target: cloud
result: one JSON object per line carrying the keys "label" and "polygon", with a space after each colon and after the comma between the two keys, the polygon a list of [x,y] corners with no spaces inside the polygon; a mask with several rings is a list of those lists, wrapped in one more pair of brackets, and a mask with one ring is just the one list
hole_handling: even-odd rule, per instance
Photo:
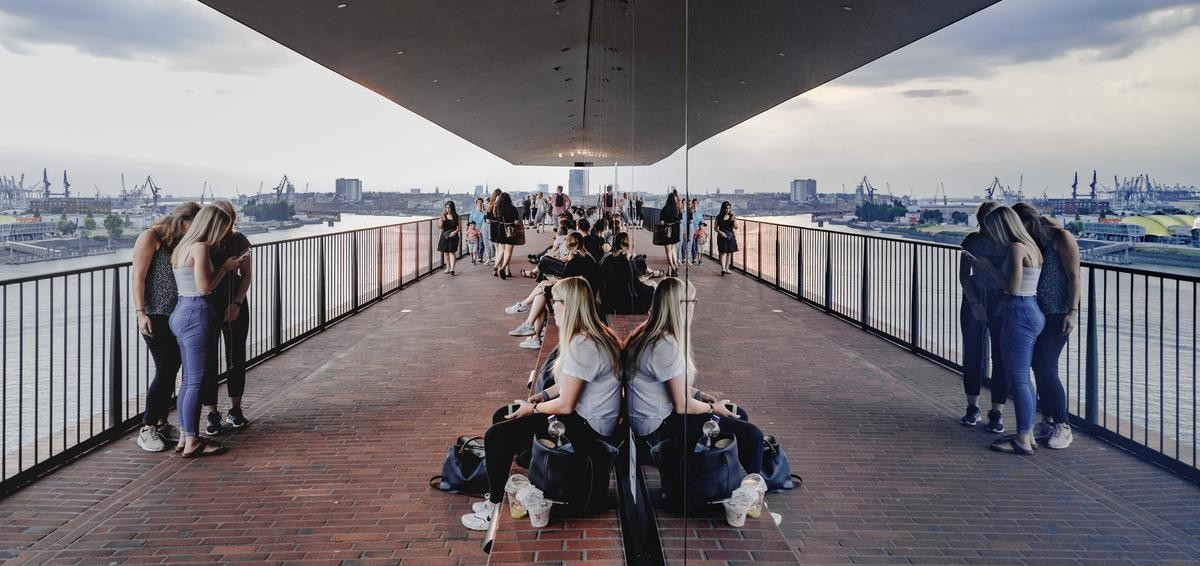
{"label": "cloud", "polygon": [[263,39],[197,2],[185,0],[106,0],[102,2],[80,2],[76,0],[5,0],[0,6],[0,47],[16,54],[30,54],[37,46],[66,46],[88,55],[122,60],[165,63],[173,70],[206,71],[231,74],[253,74],[284,65],[289,59],[285,51]]}
{"label": "cloud", "polygon": [[962,89],[915,89],[901,92],[902,96],[912,98],[927,98],[950,97],[958,97],[968,95],[969,91]]}
{"label": "cloud", "polygon": [[1200,0],[1006,0],[839,79],[843,85],[882,86],[918,79],[980,78],[990,76],[996,67],[1051,60],[1075,53],[1088,60],[1108,61],[1122,59],[1147,46],[1166,39],[1184,30],[1200,26]]}

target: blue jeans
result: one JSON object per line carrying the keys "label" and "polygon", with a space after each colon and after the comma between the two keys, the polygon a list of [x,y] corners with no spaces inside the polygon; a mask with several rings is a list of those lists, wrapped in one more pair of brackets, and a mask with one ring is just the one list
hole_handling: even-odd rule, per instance
{"label": "blue jeans", "polygon": [[180,297],[176,307],[169,319],[169,325],[179,344],[183,367],[181,384],[177,397],[177,409],[181,432],[185,435],[198,435],[201,404],[201,390],[206,376],[214,373],[215,367],[209,367],[213,364],[218,340],[215,312],[210,297]]}
{"label": "blue jeans", "polygon": [[680,241],[677,247],[677,254],[678,258],[681,262],[689,260],[688,256],[691,246],[690,242],[691,242],[690,234],[685,233],[681,233],[680,237]]}
{"label": "blue jeans", "polygon": [[[491,258],[495,256],[494,244],[491,240],[490,231],[490,226],[486,225],[480,228],[481,235],[480,242],[480,253],[486,252],[486,257]],[[483,257],[481,254],[481,260]]]}
{"label": "blue jeans", "polygon": [[1056,423],[1068,423],[1067,397],[1059,375],[1059,359],[1070,335],[1062,333],[1063,321],[1068,315],[1060,314],[1047,314],[1045,328],[1038,336],[1034,346],[1032,366],[1041,413]]}
{"label": "blue jeans", "polygon": [[1018,433],[1028,433],[1032,431],[1036,408],[1036,403],[1030,376],[1035,343],[1045,326],[1046,319],[1037,305],[1036,296],[1007,296],[1001,310],[1003,321],[1000,338],[1004,349],[1003,354],[1006,381],[1013,399],[1014,410],[1016,415]]}

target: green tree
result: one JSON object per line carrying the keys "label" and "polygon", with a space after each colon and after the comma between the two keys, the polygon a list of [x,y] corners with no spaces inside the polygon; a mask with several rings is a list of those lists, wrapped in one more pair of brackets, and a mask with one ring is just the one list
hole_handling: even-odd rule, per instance
{"label": "green tree", "polygon": [[97,228],[97,224],[92,214],[90,212],[86,217],[84,223],[84,228],[87,230],[94,230]]}
{"label": "green tree", "polygon": [[123,232],[124,220],[119,216],[115,214],[109,214],[104,220],[104,227],[108,230],[110,239],[115,238],[119,238]]}
{"label": "green tree", "polygon": [[76,223],[67,219],[64,214],[58,221],[56,227],[58,232],[65,235],[71,235],[76,231],[77,227]]}
{"label": "green tree", "polygon": [[960,211],[956,211],[951,214],[951,222],[954,224],[968,224],[969,217],[967,213]]}
{"label": "green tree", "polygon": [[939,224],[944,221],[944,215],[940,209],[928,209],[922,211],[920,215],[920,223],[932,223]]}

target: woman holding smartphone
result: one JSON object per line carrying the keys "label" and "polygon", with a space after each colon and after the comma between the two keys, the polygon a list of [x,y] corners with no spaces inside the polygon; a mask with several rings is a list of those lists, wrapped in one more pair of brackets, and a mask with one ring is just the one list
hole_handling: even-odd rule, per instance
{"label": "woman holding smartphone", "polygon": [[220,243],[211,249],[211,257],[214,265],[220,265],[230,258],[239,259],[238,267],[229,272],[212,295],[214,311],[218,317],[219,335],[224,344],[226,364],[226,386],[231,408],[223,420],[218,408],[218,388],[217,363],[218,349],[214,348],[211,354],[210,373],[206,376],[202,391],[202,402],[206,413],[205,432],[210,436],[222,433],[226,425],[234,429],[241,429],[250,424],[243,414],[241,401],[244,393],[246,380],[246,345],[250,324],[250,311],[247,296],[252,280],[252,263],[249,259],[251,244],[246,236],[235,228],[238,215],[232,203],[222,200],[212,204],[228,214],[234,225]]}

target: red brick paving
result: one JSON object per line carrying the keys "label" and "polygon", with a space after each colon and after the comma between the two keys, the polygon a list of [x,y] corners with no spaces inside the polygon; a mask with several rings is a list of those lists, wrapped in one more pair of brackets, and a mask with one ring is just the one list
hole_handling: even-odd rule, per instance
{"label": "red brick paving", "polygon": [[[252,427],[230,439],[233,453],[197,462],[140,451],[128,435],[0,502],[0,555],[15,564],[230,562],[332,564],[483,564],[479,533],[466,532],[457,522],[471,499],[435,492],[425,485],[456,435],[483,432],[494,407],[520,394],[536,356],[504,333],[519,322],[501,309],[528,290],[528,279],[502,282],[469,262],[455,279],[439,275],[411,287],[251,371],[246,404]],[[742,529],[739,543],[713,548],[708,536],[689,539],[689,550],[732,552],[728,555],[696,556],[689,564],[781,561],[811,563],[1197,563],[1200,559],[1200,488],[1079,432],[1072,448],[1021,458],[986,451],[991,435],[956,424],[962,402],[959,376],[740,275],[719,277],[708,263],[690,272],[700,291],[695,336],[701,387],[727,393],[750,411],[754,422],[779,438],[806,485],[798,490],[768,497],[771,509],[784,514],[781,529],[791,553],[775,544],[748,550],[758,530]],[[541,532],[548,559],[609,560],[587,554],[591,538],[620,538],[617,530],[584,528]],[[665,536],[668,551],[683,539]],[[655,264],[660,254],[646,246]]]}

